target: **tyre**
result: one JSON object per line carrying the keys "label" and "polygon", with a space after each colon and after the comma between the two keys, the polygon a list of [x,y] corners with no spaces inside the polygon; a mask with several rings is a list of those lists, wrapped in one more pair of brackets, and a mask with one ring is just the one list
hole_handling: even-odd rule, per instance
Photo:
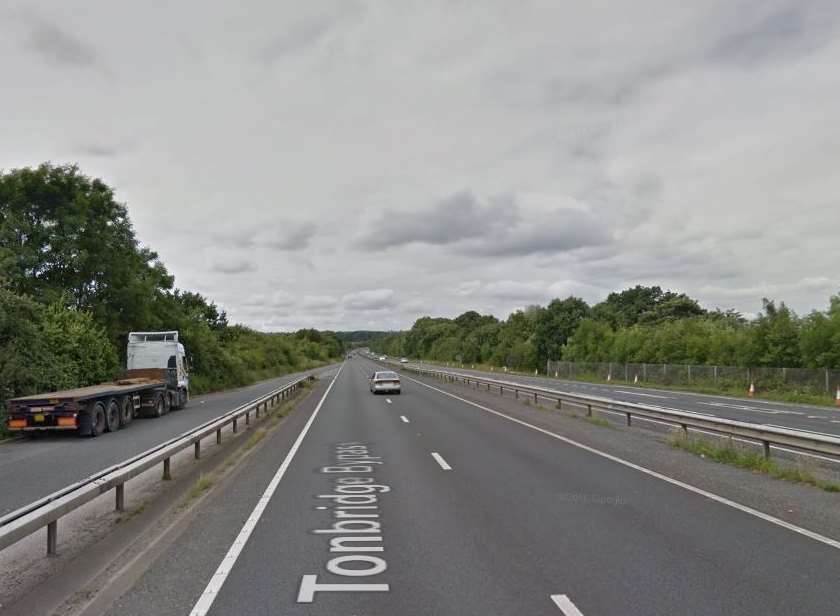
{"label": "tyre", "polygon": [[155,402],[153,414],[154,417],[161,417],[168,412],[167,406],[165,400],[164,394],[158,394],[155,399]]}
{"label": "tyre", "polygon": [[90,437],[96,437],[104,433],[106,426],[106,410],[105,405],[101,402],[97,402],[94,406],[91,412],[91,422]]}
{"label": "tyre", "polygon": [[131,423],[134,417],[134,410],[131,396],[124,396],[120,405],[120,421],[121,427],[126,427]]}
{"label": "tyre", "polygon": [[105,404],[106,431],[111,432],[116,432],[120,427],[120,417],[121,411],[120,406],[117,400],[112,398]]}

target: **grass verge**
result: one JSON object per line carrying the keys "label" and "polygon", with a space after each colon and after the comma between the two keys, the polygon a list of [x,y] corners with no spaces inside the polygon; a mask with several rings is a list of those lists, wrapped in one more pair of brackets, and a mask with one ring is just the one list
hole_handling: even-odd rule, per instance
{"label": "grass verge", "polygon": [[730,441],[722,446],[705,439],[687,438],[683,436],[676,436],[671,441],[672,447],[721,463],[765,474],[777,479],[808,484],[829,492],[840,492],[840,484],[819,479],[806,469],[779,464],[772,460],[764,458],[762,454],[738,449]]}

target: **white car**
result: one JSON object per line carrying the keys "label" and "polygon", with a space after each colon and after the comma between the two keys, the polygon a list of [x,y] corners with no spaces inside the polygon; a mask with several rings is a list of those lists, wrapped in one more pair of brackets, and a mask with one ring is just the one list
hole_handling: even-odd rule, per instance
{"label": "white car", "polygon": [[392,371],[375,371],[369,379],[370,392],[376,394],[382,392],[400,394],[401,390],[400,379],[398,374]]}
{"label": "white car", "polygon": [[402,364],[406,364],[410,361],[406,358],[404,357],[400,359],[400,363]]}
{"label": "white car", "polygon": [[386,359],[386,355],[385,357],[384,355],[379,357],[379,361],[385,361]]}

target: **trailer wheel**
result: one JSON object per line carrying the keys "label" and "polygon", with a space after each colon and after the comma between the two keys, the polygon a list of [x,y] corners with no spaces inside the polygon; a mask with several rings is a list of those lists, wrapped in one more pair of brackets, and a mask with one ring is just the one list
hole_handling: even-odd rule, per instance
{"label": "trailer wheel", "polygon": [[165,398],[163,394],[157,394],[155,399],[154,412],[154,417],[162,417],[167,412]]}
{"label": "trailer wheel", "polygon": [[120,427],[120,421],[121,409],[117,400],[113,398],[108,401],[106,408],[106,429],[110,432],[116,432]]}
{"label": "trailer wheel", "polygon": [[131,396],[124,396],[121,402],[120,409],[120,421],[121,427],[125,427],[131,423],[134,417],[134,410]]}
{"label": "trailer wheel", "polygon": [[105,405],[101,402],[97,402],[91,411],[91,423],[90,436],[95,437],[100,436],[105,431],[106,425],[106,412]]}

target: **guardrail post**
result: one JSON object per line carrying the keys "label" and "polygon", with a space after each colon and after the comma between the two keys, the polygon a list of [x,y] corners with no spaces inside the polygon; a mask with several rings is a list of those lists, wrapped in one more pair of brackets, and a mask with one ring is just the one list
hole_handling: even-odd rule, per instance
{"label": "guardrail post", "polygon": [[538,402],[538,394],[536,393],[534,393],[534,403],[537,404]]}
{"label": "guardrail post", "polygon": [[627,412],[626,415],[626,424],[627,426],[631,426],[631,413]]}
{"label": "guardrail post", "polygon": [[591,403],[586,405],[587,409],[587,417],[592,417],[592,407]]}
{"label": "guardrail post", "polygon": [[519,395],[519,393],[518,389],[513,390],[515,391],[515,399],[518,399]]}
{"label": "guardrail post", "polygon": [[259,419],[260,415],[260,404],[257,404],[255,411],[256,411],[256,418]]}
{"label": "guardrail post", "polygon": [[558,398],[556,406],[557,411],[558,410],[562,410],[562,398]]}
{"label": "guardrail post", "polygon": [[245,414],[245,420],[246,426],[249,425],[250,425],[250,411],[247,411]]}
{"label": "guardrail post", "polygon": [[172,479],[171,473],[171,469],[170,458],[165,458],[163,462],[163,473],[162,480],[168,481]]}
{"label": "guardrail post", "polygon": [[199,438],[194,444],[194,455],[195,459],[200,459],[201,455],[201,442]]}
{"label": "guardrail post", "polygon": [[685,424],[680,424],[682,429],[683,435],[684,438],[688,439],[689,434],[688,430],[688,426]]}
{"label": "guardrail post", "polygon": [[234,418],[232,422],[232,429],[233,433],[237,433],[237,418]]}
{"label": "guardrail post", "polygon": [[124,482],[115,486],[115,510],[120,512],[124,510]]}
{"label": "guardrail post", "polygon": [[504,396],[504,390],[503,386],[500,385],[500,396]]}
{"label": "guardrail post", "polygon": [[47,552],[48,556],[55,556],[57,553],[57,520],[50,522],[47,526]]}
{"label": "guardrail post", "polygon": [[216,432],[216,443],[217,445],[221,445],[222,441],[222,431],[220,427]]}
{"label": "guardrail post", "polygon": [[770,443],[767,441],[762,441],[763,451],[763,455],[765,459],[769,459],[770,457]]}

